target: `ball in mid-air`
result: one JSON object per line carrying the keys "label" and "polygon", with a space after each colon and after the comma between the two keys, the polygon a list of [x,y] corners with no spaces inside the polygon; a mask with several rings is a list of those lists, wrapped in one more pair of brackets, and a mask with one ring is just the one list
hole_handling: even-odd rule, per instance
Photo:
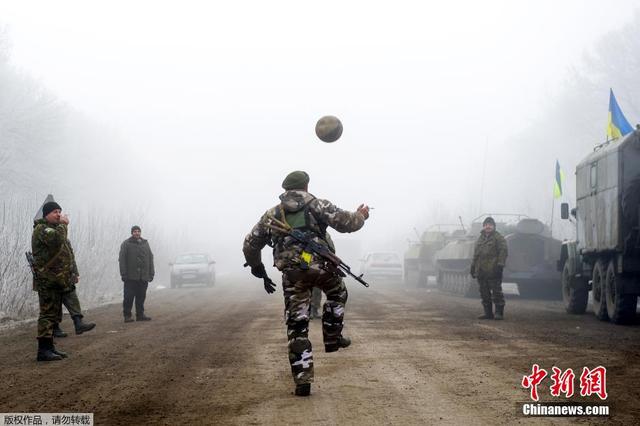
{"label": "ball in mid-air", "polygon": [[325,142],[329,143],[337,141],[341,136],[343,129],[342,123],[337,117],[333,116],[324,116],[318,120],[315,129],[316,134],[318,138]]}

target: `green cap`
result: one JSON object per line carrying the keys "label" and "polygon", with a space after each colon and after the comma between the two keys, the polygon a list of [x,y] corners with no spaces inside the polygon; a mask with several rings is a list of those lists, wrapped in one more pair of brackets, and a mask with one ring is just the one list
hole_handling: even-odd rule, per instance
{"label": "green cap", "polygon": [[310,180],[309,176],[306,172],[302,171],[294,171],[287,175],[282,183],[282,188],[286,190],[305,189]]}

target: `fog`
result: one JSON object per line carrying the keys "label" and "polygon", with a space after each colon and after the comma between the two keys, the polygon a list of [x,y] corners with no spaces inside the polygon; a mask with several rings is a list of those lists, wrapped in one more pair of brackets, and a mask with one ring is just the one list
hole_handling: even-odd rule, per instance
{"label": "fog", "polygon": [[[468,221],[484,212],[518,212],[550,222],[555,159],[559,159],[567,176],[565,200],[571,201],[574,193],[573,168],[593,145],[604,140],[609,88],[613,87],[630,122],[640,118],[632,96],[640,93],[624,72],[638,71],[637,54],[633,67],[620,63],[600,68],[604,43],[629,42],[635,35],[629,22],[638,23],[638,1],[617,1],[614,6],[600,1],[441,2],[323,2],[308,5],[294,1],[190,2],[4,2],[0,4],[1,46],[9,68],[51,99],[65,118],[31,116],[21,143],[11,138],[7,124],[0,128],[3,151],[10,154],[4,165],[2,198],[40,200],[51,192],[72,215],[120,216],[121,228],[111,230],[125,238],[134,222],[153,232],[169,257],[188,249],[210,251],[221,272],[240,272],[243,261],[241,247],[244,236],[267,208],[277,204],[283,177],[292,170],[305,170],[311,175],[310,192],[350,211],[363,202],[375,207],[364,229],[356,234],[336,237],[336,242],[362,251],[389,250],[401,253],[414,232],[436,222]],[[315,121],[327,114],[338,116],[344,125],[343,137],[333,144],[322,143],[314,134]],[[3,119],[15,112],[6,97],[2,108]],[[556,235],[571,233],[559,227]]]}

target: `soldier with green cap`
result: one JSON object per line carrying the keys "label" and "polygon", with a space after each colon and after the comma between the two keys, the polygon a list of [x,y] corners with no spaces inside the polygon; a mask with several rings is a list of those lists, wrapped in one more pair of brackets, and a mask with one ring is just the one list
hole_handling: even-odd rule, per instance
{"label": "soldier with green cap", "polygon": [[[508,254],[507,242],[503,236],[497,231],[495,222],[492,217],[487,217],[483,222],[483,229],[478,239],[475,244],[473,259],[470,271],[472,278],[477,278],[484,311],[483,315],[479,316],[479,319],[490,319],[503,320],[505,301],[502,289],[502,281],[503,271]],[[495,315],[494,317],[492,301],[495,306]]]}
{"label": "soldier with green cap", "polygon": [[[308,336],[311,291],[315,286],[325,293],[326,301],[322,310],[323,341],[325,352],[334,352],[349,345],[351,341],[342,335],[345,305],[348,297],[346,286],[335,267],[319,257],[305,251],[303,245],[288,235],[273,229],[272,224],[273,219],[286,223],[292,228],[302,231],[316,242],[326,246],[332,251],[336,251],[327,233],[328,226],[342,233],[360,230],[369,216],[369,207],[362,204],[353,212],[342,210],[326,200],[317,198],[308,192],[309,175],[302,171],[295,171],[286,176],[282,184],[285,191],[280,197],[280,203],[265,213],[244,240],[243,251],[252,274],[259,278],[266,278],[266,271],[261,259],[261,250],[267,245],[273,247],[274,265],[282,274],[290,367],[296,387],[295,396],[309,396],[314,376],[312,346]],[[272,294],[276,289],[265,279],[265,290]]]}

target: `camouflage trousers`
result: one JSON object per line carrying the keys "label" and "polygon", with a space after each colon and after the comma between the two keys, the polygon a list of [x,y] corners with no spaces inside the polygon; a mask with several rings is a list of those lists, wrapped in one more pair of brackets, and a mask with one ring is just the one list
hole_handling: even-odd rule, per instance
{"label": "camouflage trousers", "polygon": [[492,306],[492,301],[497,306],[505,306],[505,301],[502,289],[502,282],[500,278],[482,279],[478,278],[479,290],[483,305],[488,306]]}
{"label": "camouflage trousers", "polygon": [[294,381],[297,384],[313,383],[314,374],[313,363],[312,346],[308,336],[309,314],[311,294],[314,287],[321,289],[326,294],[326,301],[323,307],[322,321],[323,337],[324,344],[336,344],[342,333],[345,306],[348,296],[347,290],[342,278],[324,270],[311,269],[307,270],[288,270],[283,272],[283,287],[285,307],[285,317],[287,328],[289,360]]}
{"label": "camouflage trousers", "polygon": [[38,319],[37,334],[37,338],[53,338],[53,326],[60,321],[62,316],[62,300],[63,294],[60,289],[41,286],[38,288],[39,308],[40,310]]}
{"label": "camouflage trousers", "polygon": [[[71,317],[78,316],[82,318],[83,317],[80,305],[79,299],[75,290],[69,292],[63,293],[61,298],[61,302],[67,309]],[[62,321],[62,317],[63,313],[61,308],[59,312],[59,318],[57,322],[59,323]]]}

